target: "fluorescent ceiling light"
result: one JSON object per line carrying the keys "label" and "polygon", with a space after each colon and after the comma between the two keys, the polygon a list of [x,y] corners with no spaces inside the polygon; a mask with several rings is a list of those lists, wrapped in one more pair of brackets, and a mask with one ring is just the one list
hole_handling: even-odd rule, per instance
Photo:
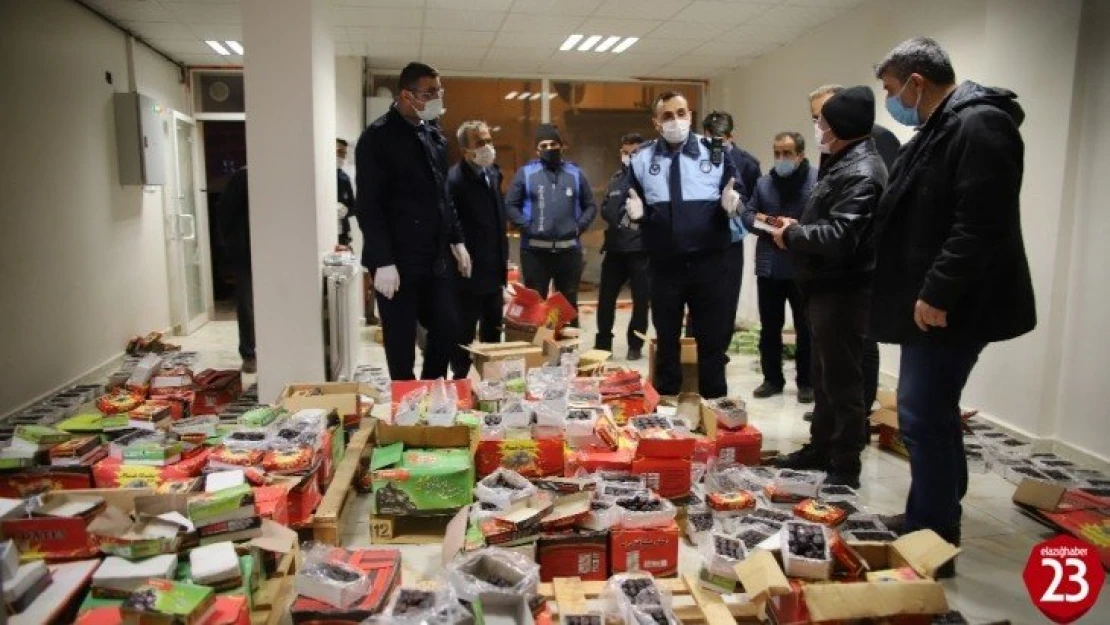
{"label": "fluorescent ceiling light", "polygon": [[226,56],[230,55],[229,51],[218,41],[212,40],[206,40],[205,43],[210,47],[217,53],[221,55]]}
{"label": "fluorescent ceiling light", "polygon": [[548,100],[552,100],[558,97],[558,94],[555,92],[551,92],[547,94]]}
{"label": "fluorescent ceiling light", "polygon": [[519,100],[523,100],[527,99],[531,96],[531,92],[526,91],[522,93],[516,98]]}
{"label": "fluorescent ceiling light", "polygon": [[572,49],[584,36],[580,34],[572,34],[567,37],[560,47],[560,51],[567,51]]}
{"label": "fluorescent ceiling light", "polygon": [[518,92],[514,90],[509,92],[505,95],[504,99],[509,100],[514,99],[518,94]]}
{"label": "fluorescent ceiling light", "polygon": [[242,45],[238,41],[232,40],[225,41],[228,48],[237,55],[243,56],[244,51]]}
{"label": "fluorescent ceiling light", "polygon": [[529,99],[531,100],[535,100],[540,99],[543,95],[544,94],[538,92],[533,94],[532,94]]}
{"label": "fluorescent ceiling light", "polygon": [[618,45],[614,48],[612,50],[613,53],[620,53],[628,49],[638,41],[639,37],[627,37]]}
{"label": "fluorescent ceiling light", "polygon": [[588,51],[592,48],[602,39],[602,35],[592,35],[585,40],[582,44],[578,46],[577,51]]}
{"label": "fluorescent ceiling light", "polygon": [[604,41],[596,47],[595,52],[604,52],[608,50],[615,45],[621,40],[621,36],[610,36]]}

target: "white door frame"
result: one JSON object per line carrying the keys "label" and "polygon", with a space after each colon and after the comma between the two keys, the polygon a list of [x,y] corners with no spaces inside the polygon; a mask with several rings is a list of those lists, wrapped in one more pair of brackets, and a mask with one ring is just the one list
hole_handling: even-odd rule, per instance
{"label": "white door frame", "polygon": [[[209,321],[214,311],[213,289],[211,275],[211,251],[209,241],[209,228],[206,196],[199,191],[204,185],[203,153],[200,148],[199,129],[195,118],[175,110],[172,112],[173,124],[172,140],[174,168],[175,194],[169,201],[176,202],[186,193],[192,193],[194,212],[192,231],[198,245],[201,296],[203,305],[202,310],[196,317],[188,320],[188,305],[186,300],[179,298],[177,294],[171,293],[170,302],[178,302],[179,310],[174,311],[175,329],[185,334],[191,334]],[[193,126],[192,162],[193,166],[193,189],[183,189],[180,174],[180,165],[177,126],[178,121]],[[170,259],[183,282],[177,285],[171,284],[171,288],[187,288],[187,279],[184,274],[184,251],[180,238],[181,232],[180,217],[172,220],[167,220],[168,236],[177,238],[178,244],[176,257]],[[179,213],[175,205],[172,214],[176,217]]]}

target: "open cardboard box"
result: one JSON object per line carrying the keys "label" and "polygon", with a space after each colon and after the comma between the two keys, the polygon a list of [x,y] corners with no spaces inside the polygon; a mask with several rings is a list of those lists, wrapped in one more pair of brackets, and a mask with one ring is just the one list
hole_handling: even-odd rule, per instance
{"label": "open cardboard box", "polygon": [[[682,382],[680,388],[680,393],[698,393],[698,361],[696,340],[692,337],[681,337],[680,342],[680,362],[682,374]],[[647,381],[654,383],[654,377],[657,346],[657,339],[653,337],[649,338],[644,335],[640,335],[648,343],[648,370]]]}
{"label": "open cardboard box", "polygon": [[368,444],[372,447],[378,447],[400,442],[411,448],[469,448],[473,450],[476,446],[478,438],[477,433],[467,425],[440,426],[414,425],[409,426],[388,424],[378,420],[375,424]]}
{"label": "open cardboard box", "polygon": [[495,377],[494,373],[500,374],[498,368],[494,365],[503,361],[521,359],[525,361],[526,367],[530,368],[542,366],[545,362],[543,347],[524,341],[513,341],[498,343],[480,343],[476,342],[469,345],[459,345],[465,350],[470,352],[473,364],[483,379],[491,379]]}
{"label": "open cardboard box", "polygon": [[88,532],[95,537],[101,552],[133,560],[164,554],[176,553],[184,535],[194,529],[186,518],[144,516],[134,520],[126,513],[113,506],[109,507],[88,525]]}
{"label": "open cardboard box", "polygon": [[[376,395],[372,385],[360,383],[336,383],[290,384],[283,389],[278,403],[291,413],[304,409],[334,409],[342,419],[347,420],[361,417],[372,409],[373,399]],[[318,394],[300,395],[304,392],[314,392],[318,390]]]}
{"label": "open cardboard box", "polygon": [[[851,547],[865,560],[872,571],[910,567],[923,579],[903,582],[858,582],[806,584],[802,591],[811,622],[835,621],[844,623],[862,619],[945,613],[949,610],[943,587],[933,579],[938,568],[958,555],[961,550],[927,529],[905,535],[891,543],[850,543]],[[765,617],[768,602],[774,597],[792,594],[793,590],[779,563],[771,552],[757,549],[735,567],[737,576],[753,602],[760,606],[761,617]]]}

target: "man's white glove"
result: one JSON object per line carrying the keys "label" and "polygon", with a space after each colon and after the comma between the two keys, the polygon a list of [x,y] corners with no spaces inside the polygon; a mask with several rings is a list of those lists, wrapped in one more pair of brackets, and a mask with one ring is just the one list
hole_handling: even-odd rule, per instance
{"label": "man's white glove", "polygon": [[739,193],[734,189],[735,179],[731,177],[721,194],[721,206],[730,217],[734,217],[741,206],[741,198]]}
{"label": "man's white glove", "polygon": [[388,265],[390,266],[379,267],[374,274],[373,279],[374,288],[387,299],[392,299],[395,294],[399,291],[400,285],[400,279],[399,274],[395,265]]}
{"label": "man's white glove", "polygon": [[465,244],[459,243],[451,245],[451,249],[457,263],[460,274],[467,278],[471,277],[472,267],[471,259]]}
{"label": "man's white glove", "polygon": [[348,216],[348,208],[345,204],[341,203],[337,203],[337,208],[338,218],[342,219]]}
{"label": "man's white glove", "polygon": [[629,192],[629,196],[624,207],[629,218],[634,221],[638,221],[643,218],[644,212],[644,207],[643,202],[634,189],[630,187]]}

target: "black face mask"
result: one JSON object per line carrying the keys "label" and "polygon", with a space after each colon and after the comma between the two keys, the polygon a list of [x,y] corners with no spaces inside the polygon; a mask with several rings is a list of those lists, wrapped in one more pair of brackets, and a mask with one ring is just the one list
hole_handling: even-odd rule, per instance
{"label": "black face mask", "polygon": [[549,167],[558,167],[562,161],[562,153],[561,149],[548,149],[546,150],[541,150],[539,153],[540,160]]}

